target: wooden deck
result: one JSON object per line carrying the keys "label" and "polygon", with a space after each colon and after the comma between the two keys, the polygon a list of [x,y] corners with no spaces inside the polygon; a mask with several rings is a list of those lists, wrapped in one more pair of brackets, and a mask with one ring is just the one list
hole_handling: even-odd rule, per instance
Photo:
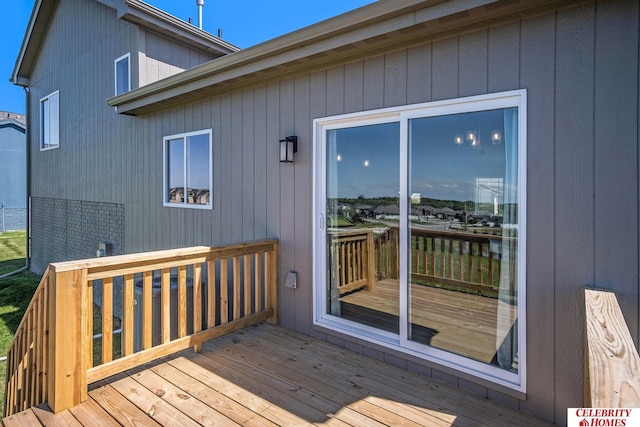
{"label": "wooden deck", "polygon": [[146,426],[248,425],[253,426],[312,425],[359,426],[531,426],[548,424],[479,397],[452,389],[441,383],[376,360],[282,328],[261,324],[203,344],[201,354],[188,350],[90,386],[89,399],[77,406],[54,415],[46,409],[36,407],[4,419],[6,427],[23,425]]}
{"label": "wooden deck", "polygon": [[[412,323],[422,329],[423,333],[416,333],[415,339],[428,345],[468,356],[485,363],[491,363],[496,351],[496,326],[498,315],[498,299],[438,288],[416,285],[411,286],[411,312],[413,316]],[[392,279],[387,279],[376,282],[373,291],[361,290],[341,297],[341,302],[350,306],[342,305],[350,319],[397,333],[399,306],[399,281]],[[515,318],[517,308],[513,305],[511,318]]]}

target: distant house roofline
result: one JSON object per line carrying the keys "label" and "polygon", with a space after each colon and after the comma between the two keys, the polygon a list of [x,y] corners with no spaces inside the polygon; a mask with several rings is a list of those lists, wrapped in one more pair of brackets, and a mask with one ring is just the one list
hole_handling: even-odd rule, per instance
{"label": "distant house roofline", "polygon": [[571,0],[529,0],[525,2],[498,0],[380,0],[366,6],[217,59],[107,100],[108,104],[115,107],[119,113],[131,115],[145,115],[259,83],[265,83],[292,76],[303,71],[309,72],[378,55],[382,48],[388,51],[421,45],[427,41],[476,30],[478,26],[543,12],[559,6],[571,4]]}
{"label": "distant house roofline", "polygon": [[[116,10],[119,18],[168,36],[175,40],[219,56],[239,51],[239,48],[157,8],[140,0],[93,0]],[[30,75],[47,32],[50,21],[59,3],[59,0],[36,0],[27,27],[25,34],[10,80],[13,84],[21,86],[29,86]]]}
{"label": "distant house roofline", "polygon": [[4,119],[0,120],[0,129],[10,127],[15,129],[19,131],[24,134],[26,133],[26,125],[12,118],[7,118],[9,119]]}

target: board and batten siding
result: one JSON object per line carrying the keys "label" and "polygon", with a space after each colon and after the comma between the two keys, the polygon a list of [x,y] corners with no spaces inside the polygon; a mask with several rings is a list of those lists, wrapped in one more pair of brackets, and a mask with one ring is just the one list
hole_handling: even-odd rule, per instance
{"label": "board and batten siding", "polygon": [[213,59],[213,55],[190,48],[184,45],[171,40],[163,36],[145,28],[139,26],[137,37],[138,63],[140,64],[138,75],[138,86],[142,86],[165,78]]}
{"label": "board and batten siding", "polygon": [[[281,324],[413,370],[417,370],[502,403],[563,425],[567,408],[582,405],[583,359],[583,317],[582,288],[590,284],[616,290],[636,344],[638,339],[638,174],[638,6],[632,1],[611,1],[582,5],[539,16],[501,24],[339,66],[253,87],[139,119],[143,129],[155,122],[155,133],[139,135],[142,144],[156,144],[154,163],[143,166],[140,173],[153,190],[132,214],[131,231],[128,235],[128,248],[146,249],[197,244],[220,244],[275,236],[280,239],[280,282],[289,270],[298,272],[298,289],[281,288]],[[528,89],[528,260],[527,295],[528,380],[526,401],[415,361],[394,353],[312,329],[312,229],[312,124],[314,118],[386,107],[489,93],[522,88]],[[212,127],[213,131],[214,168],[213,211],[161,208],[161,140],[164,135]],[[292,165],[280,165],[277,159],[277,139],[296,134],[300,145]]]}
{"label": "board and batten siding", "polygon": [[[85,74],[91,62],[110,67],[121,50],[109,44],[110,55],[90,49],[70,58],[71,73],[66,78],[52,46],[43,49],[42,67],[50,67],[32,94],[34,100],[60,88],[61,116],[66,127],[61,129],[60,149],[34,154],[32,195],[125,204],[125,251],[132,252],[205,244],[214,245],[274,237],[280,239],[280,324],[446,382],[561,425],[566,422],[566,408],[583,404],[584,313],[582,288],[590,284],[615,290],[636,346],[639,338],[639,242],[638,63],[638,3],[634,0],[591,1],[533,17],[498,23],[324,70],[316,70],[278,81],[272,81],[158,113],[135,118],[119,116],[103,102],[112,94],[113,80],[93,81],[96,74]],[[312,122],[315,118],[387,107],[461,97],[522,88],[527,89],[528,106],[527,365],[527,400],[415,359],[312,327]],[[202,129],[213,129],[213,210],[198,210],[162,207],[162,137]],[[297,134],[300,145],[293,164],[278,163],[278,139]],[[298,272],[298,288],[294,290],[282,287],[287,271]],[[118,37],[133,43],[140,35],[122,28]],[[68,82],[62,87],[47,87],[47,76],[54,75],[56,80]],[[52,43],[64,43],[65,34],[59,34]],[[30,113],[37,117],[37,101],[33,101]],[[53,25],[53,30],[63,33],[64,25]]]}

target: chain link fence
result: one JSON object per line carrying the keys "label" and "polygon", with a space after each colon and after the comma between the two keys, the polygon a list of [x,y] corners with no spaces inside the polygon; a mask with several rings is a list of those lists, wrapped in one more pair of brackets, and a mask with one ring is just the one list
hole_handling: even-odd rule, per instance
{"label": "chain link fence", "polygon": [[0,207],[0,233],[7,231],[24,230],[27,228],[27,208],[6,208],[3,203]]}

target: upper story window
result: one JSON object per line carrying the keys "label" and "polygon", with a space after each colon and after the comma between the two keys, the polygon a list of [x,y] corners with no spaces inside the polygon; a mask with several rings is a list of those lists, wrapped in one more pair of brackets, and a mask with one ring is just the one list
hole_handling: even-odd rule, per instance
{"label": "upper story window", "polygon": [[168,136],[163,138],[164,166],[164,206],[185,207],[203,209],[212,209],[212,203],[211,199],[212,189],[212,130],[204,130]]}
{"label": "upper story window", "polygon": [[41,122],[40,129],[40,149],[43,150],[51,149],[59,147],[59,92],[55,91],[40,100],[40,118]]}
{"label": "upper story window", "polygon": [[115,60],[115,96],[122,94],[131,90],[131,83],[130,60],[130,52],[120,57]]}

